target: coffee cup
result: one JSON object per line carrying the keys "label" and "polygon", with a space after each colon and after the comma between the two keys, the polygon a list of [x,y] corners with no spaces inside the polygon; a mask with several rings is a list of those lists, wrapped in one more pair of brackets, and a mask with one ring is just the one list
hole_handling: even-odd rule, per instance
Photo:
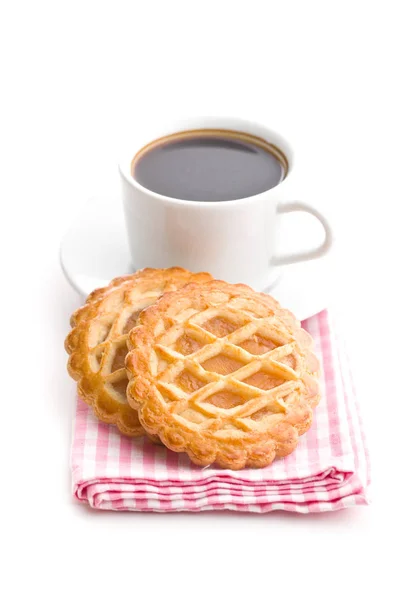
{"label": "coffee cup", "polygon": [[[201,117],[179,121],[153,130],[132,144],[131,152],[120,163],[123,202],[126,225],[133,269],[147,267],[162,268],[178,265],[193,271],[210,271],[214,277],[229,281],[246,283],[259,291],[268,286],[273,268],[318,258],[329,252],[332,242],[332,230],[326,218],[316,208],[305,202],[294,201],[291,197],[288,184],[294,174],[294,150],[284,136],[264,125],[239,119],[214,117]],[[324,229],[324,239],[320,246],[280,256],[276,251],[281,215],[292,212],[306,212],[319,221]]]}

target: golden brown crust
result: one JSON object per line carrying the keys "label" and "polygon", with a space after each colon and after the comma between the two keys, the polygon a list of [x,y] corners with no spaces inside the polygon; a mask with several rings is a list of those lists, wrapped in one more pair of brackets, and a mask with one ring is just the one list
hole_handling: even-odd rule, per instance
{"label": "golden brown crust", "polygon": [[156,301],[164,291],[177,289],[191,281],[203,282],[211,279],[211,275],[204,273],[192,273],[177,266],[167,269],[144,269],[134,274],[116,278],[107,286],[93,291],[88,297],[85,304],[71,316],[71,330],[65,341],[65,348],[70,355],[68,363],[68,372],[78,383],[78,393],[92,408],[100,420],[117,425],[121,432],[130,436],[139,436],[145,434],[136,411],[127,403],[123,383],[128,383],[124,365],[127,338],[130,328],[135,325],[139,311]]}
{"label": "golden brown crust", "polygon": [[131,330],[128,341],[129,352],[125,362],[130,382],[127,389],[128,402],[139,412],[139,419],[146,431],[161,438],[162,442],[172,450],[187,453],[194,463],[204,466],[214,463],[226,468],[265,467],[277,457],[285,456],[295,449],[298,439],[312,424],[312,408],[319,402],[318,362],[312,351],[312,338],[289,311],[283,309],[271,296],[255,292],[249,286],[213,280],[203,284],[189,284],[180,290],[164,294],[157,303],[142,312],[135,328]]}

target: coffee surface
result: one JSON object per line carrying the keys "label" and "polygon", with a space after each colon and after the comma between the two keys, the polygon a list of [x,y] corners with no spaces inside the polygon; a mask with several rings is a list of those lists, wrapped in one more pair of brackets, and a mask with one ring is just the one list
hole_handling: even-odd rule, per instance
{"label": "coffee surface", "polygon": [[183,137],[175,136],[161,140],[143,151],[132,162],[132,174],[136,181],[149,190],[170,197],[191,201],[219,202],[249,197],[273,188],[281,182],[285,174],[285,170],[281,161],[274,154],[255,142],[242,140],[231,135],[220,134],[200,135],[195,133]]}

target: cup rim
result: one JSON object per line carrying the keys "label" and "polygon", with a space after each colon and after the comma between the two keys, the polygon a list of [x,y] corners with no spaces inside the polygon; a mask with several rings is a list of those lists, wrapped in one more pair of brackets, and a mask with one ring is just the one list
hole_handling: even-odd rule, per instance
{"label": "cup rim", "polygon": [[[134,151],[130,158],[119,162],[119,171],[123,179],[135,189],[153,198],[170,204],[181,205],[186,205],[223,210],[224,208],[253,202],[277,189],[281,190],[289,178],[293,168],[293,152],[285,137],[276,131],[258,122],[234,117],[223,117],[206,116],[202,117],[191,117],[173,122],[166,126],[158,136],[151,136]],[[266,141],[277,146],[283,153],[287,159],[288,167],[285,178],[278,184],[272,188],[251,196],[219,202],[192,200],[167,196],[153,191],[139,183],[131,174],[131,164],[134,156],[144,147],[151,142],[168,135],[192,130],[193,129],[215,129],[235,131],[260,137]]]}

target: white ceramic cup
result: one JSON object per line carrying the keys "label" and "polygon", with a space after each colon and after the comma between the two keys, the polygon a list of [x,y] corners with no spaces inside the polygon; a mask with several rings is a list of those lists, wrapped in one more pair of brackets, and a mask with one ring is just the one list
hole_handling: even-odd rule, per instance
{"label": "white ceramic cup", "polygon": [[[171,266],[181,266],[192,271],[209,271],[215,277],[229,281],[246,283],[259,291],[268,287],[272,267],[318,258],[327,253],[332,243],[332,231],[326,219],[318,210],[306,203],[292,201],[287,192],[287,184],[293,173],[293,151],[289,143],[278,133],[260,124],[239,119],[214,117],[200,117],[176,122],[162,128],[153,129],[145,138],[135,140],[130,153],[120,164],[120,169],[125,217],[132,262],[135,269],[146,267],[163,268]],[[154,140],[174,133],[197,129],[216,129],[242,132],[259,137],[280,149],[287,159],[288,169],[285,179],[274,188],[250,197],[219,202],[190,201],[163,196],[144,187],[135,180],[131,172],[132,159],[143,147]],[[319,247],[287,255],[276,255],[276,241],[279,234],[279,214],[300,211],[307,212],[320,221],[325,231],[325,239]]]}

